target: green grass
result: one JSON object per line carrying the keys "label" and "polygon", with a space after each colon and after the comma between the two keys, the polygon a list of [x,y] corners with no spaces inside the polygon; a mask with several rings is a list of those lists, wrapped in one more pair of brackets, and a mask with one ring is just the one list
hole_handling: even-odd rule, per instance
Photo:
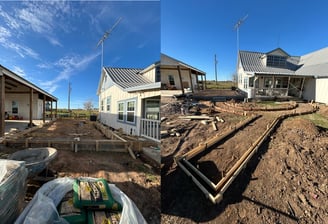
{"label": "green grass", "polygon": [[328,129],[328,119],[325,117],[317,113],[312,113],[314,114],[303,115],[302,117],[309,120],[315,124],[316,126],[326,129]]}
{"label": "green grass", "polygon": [[206,85],[207,89],[231,89],[231,87],[235,87],[237,85],[231,81],[218,81],[216,85],[216,82],[212,80],[209,81],[206,81]]}

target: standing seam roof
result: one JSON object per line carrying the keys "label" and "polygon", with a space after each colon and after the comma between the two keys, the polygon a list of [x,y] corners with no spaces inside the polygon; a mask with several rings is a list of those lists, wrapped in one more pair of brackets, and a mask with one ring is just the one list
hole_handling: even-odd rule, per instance
{"label": "standing seam roof", "polygon": [[152,83],[152,82],[141,75],[140,73],[143,69],[129,68],[113,68],[107,67],[105,69],[107,73],[113,81],[115,83],[124,89]]}

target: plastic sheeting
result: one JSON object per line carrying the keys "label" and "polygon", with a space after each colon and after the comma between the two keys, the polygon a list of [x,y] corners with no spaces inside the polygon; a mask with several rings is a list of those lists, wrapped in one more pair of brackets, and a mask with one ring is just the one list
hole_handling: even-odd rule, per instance
{"label": "plastic sheeting", "polygon": [[[57,206],[66,194],[73,189],[73,185],[74,179],[70,178],[58,178],[43,185],[37,192],[21,214],[18,218],[15,223],[20,224],[27,224],[31,223],[36,224],[52,223],[61,224],[65,224],[68,222],[60,217],[57,210]],[[123,207],[120,223],[123,224],[129,223],[130,224],[142,224],[146,223],[146,222],[139,210],[131,199],[130,199],[118,188],[113,184],[109,184],[109,187],[115,200],[117,200]]]}
{"label": "plastic sheeting", "polygon": [[25,166],[25,162],[9,160],[0,159],[0,217],[1,223],[12,223],[16,219],[23,208],[24,204],[24,199],[26,191],[26,180],[28,172]]}

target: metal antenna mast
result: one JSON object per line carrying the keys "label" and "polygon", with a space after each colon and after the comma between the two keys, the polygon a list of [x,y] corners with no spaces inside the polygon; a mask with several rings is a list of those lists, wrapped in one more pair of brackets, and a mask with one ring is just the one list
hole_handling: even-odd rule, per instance
{"label": "metal antenna mast", "polygon": [[234,29],[237,30],[237,59],[238,61],[239,46],[239,28],[246,19],[247,19],[248,15],[248,13],[246,16],[241,19],[235,24]]}
{"label": "metal antenna mast", "polygon": [[101,69],[103,66],[103,44],[106,39],[107,39],[110,34],[119,23],[121,21],[122,17],[120,17],[112,27],[112,28],[105,32],[103,36],[99,41],[96,47],[98,47],[101,43],[102,49],[101,65]]}
{"label": "metal antenna mast", "polygon": [[217,64],[218,62],[216,58],[216,53],[214,56],[215,72],[216,84],[216,88],[217,86]]}

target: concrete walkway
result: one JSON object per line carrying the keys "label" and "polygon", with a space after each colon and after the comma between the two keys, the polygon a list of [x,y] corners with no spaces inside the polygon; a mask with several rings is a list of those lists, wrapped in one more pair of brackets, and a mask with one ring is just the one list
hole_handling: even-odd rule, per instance
{"label": "concrete walkway", "polygon": [[[9,134],[16,131],[20,131],[24,130],[28,128],[29,120],[5,120],[5,135]],[[37,126],[43,124],[43,120],[32,120],[33,124]],[[51,120],[45,120],[46,123],[50,121]]]}

